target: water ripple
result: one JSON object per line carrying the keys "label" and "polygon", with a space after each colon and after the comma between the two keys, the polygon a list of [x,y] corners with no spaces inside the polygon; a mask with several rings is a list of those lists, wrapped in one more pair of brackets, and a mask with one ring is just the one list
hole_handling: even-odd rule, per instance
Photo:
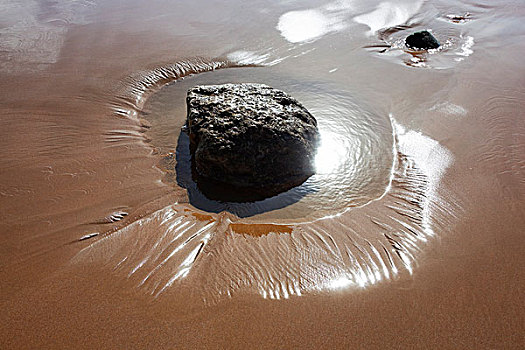
{"label": "water ripple", "polygon": [[74,263],[102,261],[121,275],[125,276],[154,297],[158,297],[171,291],[173,287],[188,288],[201,295],[206,302],[215,302],[239,292],[257,293],[268,299],[284,299],[309,293],[352,287],[361,288],[394,278],[403,273],[411,274],[417,264],[417,259],[425,245],[435,234],[437,227],[443,233],[460,208],[455,203],[443,203],[437,190],[440,177],[452,160],[450,152],[429,137],[401,126],[392,118],[395,159],[388,191],[380,198],[361,207],[350,209],[343,214],[311,222],[288,225],[247,223],[226,212],[215,214],[200,213],[187,205],[173,204],[116,232],[100,237],[94,237],[95,241],[76,256]]}

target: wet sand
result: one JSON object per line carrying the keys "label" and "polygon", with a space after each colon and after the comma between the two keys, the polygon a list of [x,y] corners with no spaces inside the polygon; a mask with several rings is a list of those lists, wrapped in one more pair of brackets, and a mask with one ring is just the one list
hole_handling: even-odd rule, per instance
{"label": "wet sand", "polygon": [[[523,296],[525,249],[522,238],[525,226],[524,139],[525,76],[522,65],[523,42],[522,21],[525,9],[521,4],[439,3],[410,3],[397,12],[397,23],[377,19],[388,18],[386,5],[318,3],[273,5],[261,3],[249,8],[231,5],[121,2],[7,3],[2,17],[0,170],[0,258],[1,348],[360,348],[522,348],[525,317]],[[229,80],[256,80],[281,85],[327,122],[334,115],[354,121],[354,104],[369,114],[378,138],[369,149],[382,155],[368,167],[371,180],[358,191],[324,196],[322,190],[278,207],[241,218],[230,212],[197,209],[184,188],[178,186],[169,156],[176,150],[184,108],[176,101],[192,82]],[[395,46],[407,31],[430,27],[449,46],[443,52],[415,60]],[[308,21],[318,31],[296,31],[286,23],[293,17]],[[211,62],[223,69],[173,82],[187,70],[208,70]],[[469,12],[471,20],[460,24],[448,21],[446,15]],[[393,45],[385,54],[368,47]],[[383,34],[382,27],[407,26]],[[260,68],[225,68],[255,64]]]}

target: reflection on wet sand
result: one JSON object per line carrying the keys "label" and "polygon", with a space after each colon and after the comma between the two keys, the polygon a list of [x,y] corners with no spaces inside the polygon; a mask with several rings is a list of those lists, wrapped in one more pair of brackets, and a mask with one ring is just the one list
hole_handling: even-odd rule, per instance
{"label": "reflection on wet sand", "polygon": [[[290,225],[280,225],[262,220],[245,222],[235,215],[221,210],[216,214],[197,214],[186,205],[171,205],[114,233],[110,233],[82,250],[75,259],[76,264],[101,259],[115,270],[123,273],[155,297],[168,292],[171,286],[197,285],[203,299],[209,302],[220,300],[223,295],[231,296],[239,291],[260,293],[264,298],[278,299],[306,293],[353,286],[362,287],[394,278],[402,271],[412,273],[418,255],[423,246],[435,233],[434,228],[438,227],[442,232],[460,208],[448,198],[448,203],[443,202],[437,191],[440,178],[452,160],[450,152],[434,140],[420,133],[406,129],[389,116],[392,133],[390,177],[380,196],[360,206],[330,213],[313,221],[298,221]],[[338,164],[346,162],[345,138],[339,139],[337,134],[323,133],[317,162],[319,175],[331,175],[340,171]],[[200,269],[194,278],[191,269]],[[177,162],[189,161],[189,154],[187,159],[177,158]]]}

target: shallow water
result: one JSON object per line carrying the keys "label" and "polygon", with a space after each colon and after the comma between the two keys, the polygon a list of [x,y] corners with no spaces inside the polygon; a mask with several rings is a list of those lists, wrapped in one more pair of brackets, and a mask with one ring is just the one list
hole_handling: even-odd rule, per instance
{"label": "shallow water", "polygon": [[[150,98],[144,109],[146,119],[151,122],[151,127],[146,134],[151,140],[151,145],[160,147],[160,152],[177,152],[177,158],[182,164],[175,175],[175,181],[185,188],[189,188],[190,203],[204,210],[218,212],[225,210],[239,216],[245,217],[272,211],[264,220],[271,220],[272,216],[293,222],[340,214],[348,208],[362,205],[381,196],[390,182],[393,159],[393,142],[391,125],[388,116],[379,116],[352,101],[352,95],[335,84],[314,81],[302,82],[279,71],[275,72],[270,66],[256,68],[236,68],[207,73],[186,79],[166,87]],[[221,203],[208,200],[198,190],[191,178],[190,160],[187,136],[183,134],[179,137],[181,128],[186,119],[185,98],[188,88],[200,84],[208,84],[250,81],[262,82],[291,93],[298,98],[317,118],[321,136],[321,142],[316,159],[316,174],[301,185],[287,192],[263,201],[242,204],[230,203]],[[178,168],[172,163],[168,162],[169,166]]]}
{"label": "shallow water", "polygon": [[[297,1],[206,2],[135,1],[3,2],[0,18],[1,131],[0,188],[1,273],[4,316],[2,341],[9,347],[20,345],[15,339],[32,339],[25,344],[43,345],[35,329],[40,329],[48,346],[59,333],[65,344],[77,343],[62,321],[66,315],[59,307],[33,317],[35,307],[43,298],[53,305],[63,301],[78,320],[98,319],[98,294],[118,299],[111,322],[124,324],[136,310],[177,308],[171,316],[163,313],[165,323],[190,314],[200,322],[216,317],[199,307],[226,307],[234,316],[244,311],[230,305],[247,296],[254,304],[260,299],[287,299],[293,309],[301,299],[320,295],[335,303],[345,291],[341,306],[380,292],[384,300],[397,289],[417,290],[398,305],[433,305],[431,296],[419,299],[418,293],[434,283],[431,277],[465,266],[463,278],[450,277],[466,300],[489,287],[491,310],[516,302],[512,292],[524,277],[512,269],[521,262],[525,182],[525,124],[522,117],[525,98],[523,3],[518,2],[400,1]],[[266,200],[247,204],[222,203],[208,200],[199,192],[188,173],[189,157],[181,128],[185,120],[185,93],[193,85],[258,81],[286,91],[303,103],[318,120],[322,141],[316,161],[317,174],[299,187]],[[444,46],[430,52],[413,52],[403,47],[403,38],[413,32],[429,28]],[[153,315],[146,312],[137,324],[157,324]],[[484,334],[506,333],[490,322]],[[57,326],[52,335],[41,330],[47,321]],[[336,327],[344,314],[323,324]],[[167,334],[165,346],[178,343]],[[151,338],[143,329],[140,342]],[[455,310],[449,299],[440,301]],[[191,330],[182,339],[192,338]]]}

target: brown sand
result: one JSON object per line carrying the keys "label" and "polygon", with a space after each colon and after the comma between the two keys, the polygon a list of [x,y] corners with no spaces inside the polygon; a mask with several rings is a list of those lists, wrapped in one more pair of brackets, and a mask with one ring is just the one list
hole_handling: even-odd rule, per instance
{"label": "brown sand", "polygon": [[[361,348],[517,349],[525,344],[524,266],[525,261],[524,138],[525,76],[521,62],[523,42],[499,51],[500,57],[489,54],[490,44],[478,50],[485,55],[467,57],[471,65],[427,82],[407,83],[420,72],[407,70],[405,89],[390,92],[393,107],[377,106],[399,116],[404,125],[415,124],[451,151],[455,159],[441,180],[442,202],[448,218],[435,228],[436,235],[419,248],[411,266],[391,278],[361,287],[332,290],[310,288],[339,268],[336,261],[326,260],[312,240],[311,250],[284,251],[304,234],[330,232],[335,246],[341,247],[343,227],[353,227],[364,240],[371,240],[374,232],[354,228],[362,214],[351,214],[310,227],[309,222],[292,225],[268,222],[254,226],[229,214],[205,213],[188,205],[186,191],[166,181],[159,165],[161,157],[148,141],[141,120],[117,115],[115,108],[128,104],[122,89],[141,79],[136,74],[196,56],[221,57],[239,38],[227,30],[220,33],[233,38],[217,40],[203,35],[183,36],[190,24],[206,32],[222,25],[205,21],[220,11],[212,6],[150,4],[114,2],[86,12],[87,23],[72,20],[67,13],[45,3],[38,10],[40,21],[44,18],[50,35],[39,41],[3,50],[0,86],[0,151],[0,267],[0,349],[45,348]],[[173,204],[181,225],[193,226],[213,234],[182,248],[200,255],[186,279],[178,280],[161,293],[155,283],[164,283],[177,271],[166,265],[145,284],[119,266],[122,255],[137,263],[142,250],[149,250],[164,232],[161,219],[151,215]],[[456,104],[466,107],[466,115],[452,121],[437,112],[424,117],[406,112],[426,98],[429,92],[447,91]],[[302,294],[279,300],[264,299],[256,285],[277,276],[293,283],[296,267],[304,280],[299,281]],[[376,64],[351,71],[356,82],[370,80],[370,74],[382,75],[396,64],[376,59]],[[249,247],[239,257],[266,256],[259,275],[243,275],[242,264],[230,257]],[[365,210],[386,215],[380,200]],[[381,96],[365,89],[362,95],[372,101]],[[523,5],[505,11],[523,16]],[[326,269],[299,270],[300,264],[308,267],[324,265]],[[361,60],[370,60],[370,54],[363,49]],[[66,17],[64,26],[51,20]],[[272,271],[278,265],[291,272]],[[95,233],[100,234],[84,241],[81,237]],[[166,10],[173,18],[162,17]]]}

